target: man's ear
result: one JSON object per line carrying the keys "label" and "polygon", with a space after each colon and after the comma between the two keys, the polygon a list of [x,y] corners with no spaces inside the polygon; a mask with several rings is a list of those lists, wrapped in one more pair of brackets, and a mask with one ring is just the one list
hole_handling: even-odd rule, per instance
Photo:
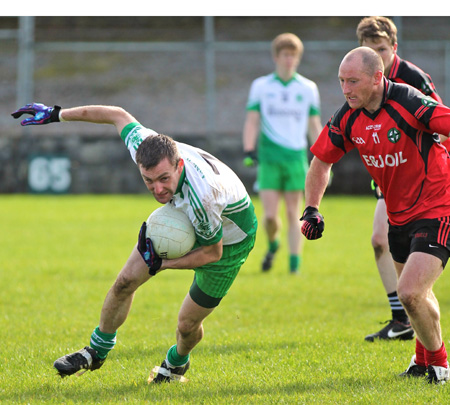
{"label": "man's ear", "polygon": [[184,166],[184,161],[181,157],[180,160],[179,160],[177,169],[178,169],[181,174],[181,172]]}
{"label": "man's ear", "polygon": [[382,71],[380,70],[378,70],[374,75],[374,83],[375,85],[379,85],[382,81],[384,76]]}
{"label": "man's ear", "polygon": [[399,43],[395,43],[393,46],[394,54],[397,54],[398,44]]}

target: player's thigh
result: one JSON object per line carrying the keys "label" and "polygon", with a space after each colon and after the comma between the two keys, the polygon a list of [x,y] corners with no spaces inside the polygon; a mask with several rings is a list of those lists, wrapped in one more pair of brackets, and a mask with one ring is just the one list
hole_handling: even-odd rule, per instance
{"label": "player's thigh", "polygon": [[214,307],[210,308],[206,308],[196,303],[191,297],[188,292],[183,302],[179,312],[178,319],[179,324],[194,326],[201,324],[206,317],[216,308]]}
{"label": "player's thigh", "polygon": [[117,277],[117,281],[122,283],[130,288],[135,289],[145,282],[150,278],[148,266],[145,263],[137,249],[137,244],[133,249],[130,255],[122,269]]}
{"label": "player's thigh", "polygon": [[385,201],[384,199],[378,199],[376,205],[374,214],[373,225],[373,229],[372,240],[373,244],[378,245],[388,245],[388,227],[389,229],[387,211]]}
{"label": "player's thigh", "polygon": [[297,221],[300,225],[300,221],[298,219],[301,215],[301,204],[303,201],[303,191],[291,191],[284,193],[284,197],[286,206],[286,211],[289,221]]}
{"label": "player's thigh", "polygon": [[279,205],[282,194],[277,190],[260,190],[259,194],[262,205],[263,205],[264,215],[267,218],[275,218],[278,214]]}
{"label": "player's thigh", "polygon": [[430,254],[422,252],[413,252],[410,255],[402,270],[401,275],[398,281],[398,290],[404,294],[408,294],[412,293],[416,295],[421,292],[425,293],[432,288],[434,284],[443,271],[442,260],[439,258]]}

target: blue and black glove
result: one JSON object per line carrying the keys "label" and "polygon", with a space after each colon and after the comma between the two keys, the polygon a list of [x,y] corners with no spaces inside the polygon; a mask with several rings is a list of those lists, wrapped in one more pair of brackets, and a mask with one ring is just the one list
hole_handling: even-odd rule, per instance
{"label": "blue and black glove", "polygon": [[42,125],[54,122],[60,122],[59,114],[61,107],[56,105],[53,107],[49,107],[39,103],[31,103],[33,104],[28,104],[14,112],[11,115],[16,119],[20,117],[24,114],[29,114],[33,116],[25,119],[21,123],[22,126],[35,125]]}
{"label": "blue and black glove", "polygon": [[149,268],[149,274],[154,276],[160,268],[162,264],[162,259],[158,255],[155,250],[152,242],[150,238],[146,237],[146,233],[147,227],[146,222],[143,222],[139,234],[137,248],[141,256]]}
{"label": "blue and black glove", "polygon": [[301,231],[306,238],[310,240],[320,239],[324,230],[324,218],[315,207],[307,206],[300,220],[303,220],[304,222],[301,228]]}
{"label": "blue and black glove", "polygon": [[244,166],[249,167],[255,166],[256,165],[258,161],[257,157],[257,153],[254,151],[247,151],[249,152],[245,152],[245,158],[244,156],[243,162]]}

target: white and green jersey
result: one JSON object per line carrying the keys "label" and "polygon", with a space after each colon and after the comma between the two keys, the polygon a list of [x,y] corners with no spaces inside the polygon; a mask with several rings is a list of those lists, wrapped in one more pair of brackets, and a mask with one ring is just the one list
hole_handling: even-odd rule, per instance
{"label": "white and green jersey", "polygon": [[299,151],[307,148],[308,144],[307,135],[310,115],[320,115],[320,99],[317,85],[312,81],[297,73],[287,82],[282,81],[275,72],[258,78],[251,85],[246,109],[258,111],[261,117],[261,130],[258,147],[258,159],[262,162],[267,161],[274,162],[278,161],[295,160],[299,158]]}
{"label": "white and green jersey", "polygon": [[[175,194],[171,203],[188,215],[195,229],[197,240],[200,245],[211,245],[217,243],[223,238],[223,245],[231,245],[241,242],[248,236],[256,233],[257,224],[253,205],[243,183],[231,169],[212,155],[200,149],[180,142],[176,142],[181,156],[184,162],[184,168]],[[141,142],[147,137],[157,135],[155,131],[144,127],[138,123],[133,123],[126,126],[122,131],[121,136],[136,164],[136,151]]]}

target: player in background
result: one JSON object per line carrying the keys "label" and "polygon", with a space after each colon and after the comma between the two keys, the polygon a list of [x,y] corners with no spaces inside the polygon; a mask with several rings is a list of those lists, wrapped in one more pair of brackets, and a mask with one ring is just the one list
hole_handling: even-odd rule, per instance
{"label": "player in background", "polygon": [[288,223],[289,269],[291,273],[296,274],[301,266],[303,241],[297,216],[303,204],[303,195],[306,172],[309,165],[307,156],[308,132],[311,144],[317,139],[322,127],[320,119],[320,100],[317,84],[296,72],[303,54],[303,44],[297,36],[291,33],[284,33],[277,36],[272,42],[272,55],[275,65],[275,72],[254,80],[251,86],[246,107],[247,111],[243,132],[244,165],[249,166],[257,165],[257,184],[264,211],[264,226],[268,242],[268,250],[262,264],[262,270],[267,271],[271,269],[274,257],[279,247],[281,222],[279,215],[280,200],[284,198]]}
{"label": "player in background", "polygon": [[[442,102],[429,75],[413,64],[400,58],[397,53],[397,29],[392,20],[381,16],[363,18],[357,26],[356,34],[360,45],[369,47],[376,51],[382,58],[384,66],[384,74],[387,79],[399,83],[403,83],[413,86],[424,94],[431,97],[441,104]],[[388,244],[388,219],[384,197],[375,183],[373,186],[377,200],[374,216],[371,242],[373,247],[376,264],[391,308],[392,318],[387,325],[377,332],[365,336],[366,341],[397,339],[406,340],[413,339],[414,333],[405,310],[398,298],[397,289],[397,277]]]}
{"label": "player in background", "polygon": [[145,185],[159,203],[173,205],[188,215],[196,231],[196,244],[190,252],[178,259],[160,259],[154,251],[151,240],[146,237],[146,222],[142,225],[136,245],[106,297],[101,313],[100,322],[91,335],[90,345],[74,353],[62,357],[55,361],[54,366],[62,377],[71,375],[81,370],[94,370],[101,367],[108,354],[115,347],[117,330],[126,320],[137,288],[160,272],[167,269],[195,269],[194,280],[181,306],[176,333],[176,344],[170,348],[158,372],[152,381],[158,383],[179,379],[189,368],[191,351],[203,338],[203,321],[219,304],[228,291],[254,245],[257,223],[252,202],[242,182],[230,168],[205,151],[174,140],[144,127],[131,115],[120,107],[102,106],[88,106],[63,109],[36,104],[28,104],[12,114],[15,119],[27,113],[33,116],[22,120],[21,125],[38,125],[62,121],[78,121],[114,125],[137,165]]}
{"label": "player in background", "polygon": [[416,336],[416,349],[409,366],[402,376],[426,377],[430,383],[445,383],[450,377],[447,355],[441,332],[439,303],[433,292],[433,285],[442,273],[450,255],[450,170],[448,153],[441,143],[438,134],[450,134],[450,108],[438,103],[411,86],[392,82],[386,79],[382,60],[378,53],[368,47],[360,47],[349,52],[340,64],[338,77],[346,102],[332,117],[311,149],[314,156],[306,178],[305,195],[306,208],[301,218],[303,222],[302,231],[308,239],[319,239],[324,231],[324,219],[318,210],[327,185],[331,167],[353,148],[357,149],[367,170],[379,187],[385,198],[389,222],[388,240],[398,277],[397,289],[399,298],[407,313]]}

